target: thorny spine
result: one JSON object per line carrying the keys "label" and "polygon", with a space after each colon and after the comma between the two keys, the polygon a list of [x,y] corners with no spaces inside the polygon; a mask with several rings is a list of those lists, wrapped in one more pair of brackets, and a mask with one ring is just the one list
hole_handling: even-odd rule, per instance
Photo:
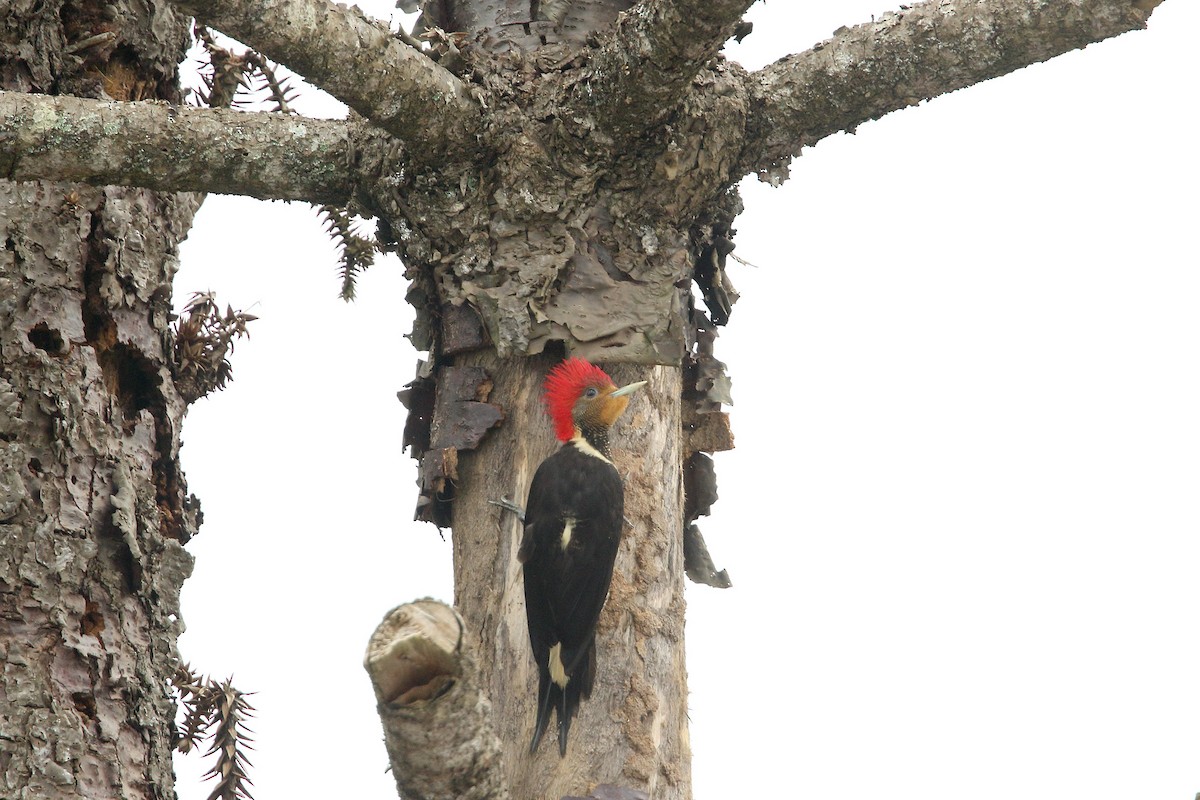
{"label": "thorny spine", "polygon": [[215,762],[205,775],[206,779],[216,777],[218,782],[206,800],[252,800],[246,769],[251,764],[244,751],[252,749],[245,720],[253,716],[254,709],[246,699],[246,694],[235,688],[230,679],[219,682],[207,676],[197,676],[187,664],[179,664],[173,680],[183,714],[176,740],[176,751],[186,754],[197,748],[204,739],[211,738],[211,744],[205,757],[217,756]]}
{"label": "thorny spine", "polygon": [[174,367],[177,389],[188,404],[216,390],[221,390],[232,378],[232,366],[227,356],[233,352],[235,339],[249,336],[247,325],[257,317],[228,307],[222,316],[211,292],[193,294],[175,328]]}
{"label": "thorny spine", "polygon": [[[247,108],[259,102],[258,97],[264,92],[273,112],[287,114],[296,113],[290,104],[299,93],[287,76],[280,76],[275,65],[262,55],[252,50],[237,54],[219,45],[208,27],[195,25],[195,34],[207,56],[208,68],[201,67],[201,77],[204,87],[198,94],[200,101],[211,107]],[[349,302],[355,298],[357,277],[373,264],[378,245],[375,238],[363,235],[358,231],[348,210],[334,205],[317,206],[319,217],[323,219],[325,229],[339,249],[339,275],[341,279],[340,297]],[[239,90],[247,97],[238,98]]]}

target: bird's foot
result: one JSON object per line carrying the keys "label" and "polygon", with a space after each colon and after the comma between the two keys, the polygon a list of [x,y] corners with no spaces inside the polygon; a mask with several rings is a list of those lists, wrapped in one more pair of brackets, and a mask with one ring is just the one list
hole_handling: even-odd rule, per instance
{"label": "bird's foot", "polygon": [[488,499],[488,503],[507,510],[513,513],[523,522],[525,518],[525,509],[514,502],[502,497],[500,500],[494,500]]}

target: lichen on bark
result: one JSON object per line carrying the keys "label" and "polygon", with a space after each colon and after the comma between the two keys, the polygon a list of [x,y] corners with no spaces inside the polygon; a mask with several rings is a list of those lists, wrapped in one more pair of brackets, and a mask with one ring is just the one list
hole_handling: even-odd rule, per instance
{"label": "lichen on bark", "polygon": [[[2,595],[0,715],[9,734],[0,737],[0,783],[6,796],[172,798],[173,702],[167,688],[180,631],[179,590],[193,563],[182,545],[196,530],[198,511],[178,467],[179,427],[184,408],[170,381],[168,315],[177,244],[189,227],[198,202],[190,196],[157,195],[141,189],[97,188],[52,182],[0,183],[0,448],[5,477],[0,487],[0,591]],[[96,98],[179,100],[174,71],[186,39],[185,21],[164,3],[121,0],[106,7],[59,2],[9,4],[0,14],[0,82],[5,90],[67,91]],[[116,34],[72,58],[63,55],[69,43],[94,35],[98,26]]]}

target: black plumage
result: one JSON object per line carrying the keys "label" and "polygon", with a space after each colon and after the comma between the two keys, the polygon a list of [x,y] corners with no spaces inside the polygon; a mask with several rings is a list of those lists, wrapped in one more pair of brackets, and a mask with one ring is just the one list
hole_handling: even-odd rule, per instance
{"label": "black plumage", "polygon": [[[547,727],[552,707],[557,715],[560,754],[565,754],[569,728],[582,699],[590,697],[596,674],[595,629],[608,592],[623,525],[624,490],[620,476],[607,457],[607,436],[574,438],[542,463],[534,474],[525,515],[524,533],[518,556],[524,567],[524,584],[530,639],[539,674],[537,717],[530,750],[535,751]],[[554,675],[554,647],[562,670]]]}

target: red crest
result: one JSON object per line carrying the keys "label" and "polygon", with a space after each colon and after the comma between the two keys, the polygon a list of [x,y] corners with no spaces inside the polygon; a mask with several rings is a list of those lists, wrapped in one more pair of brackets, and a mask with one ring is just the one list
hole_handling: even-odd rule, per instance
{"label": "red crest", "polygon": [[574,434],[573,406],[587,387],[594,386],[598,388],[613,387],[613,382],[603,370],[582,359],[570,358],[555,366],[548,374],[544,383],[546,404],[550,415],[554,423],[556,435],[559,440],[565,442],[570,440]]}

